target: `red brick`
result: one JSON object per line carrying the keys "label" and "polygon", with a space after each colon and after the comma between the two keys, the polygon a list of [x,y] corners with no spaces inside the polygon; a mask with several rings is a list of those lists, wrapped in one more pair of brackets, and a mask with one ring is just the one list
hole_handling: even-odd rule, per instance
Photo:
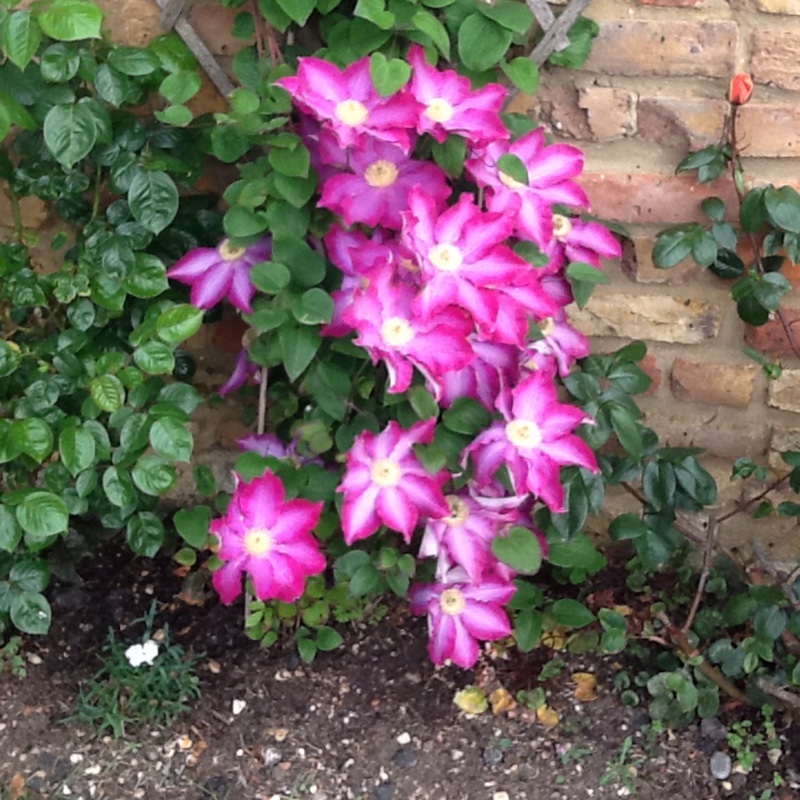
{"label": "red brick", "polygon": [[740,407],[746,407],[751,400],[758,371],[756,364],[745,364],[733,365],[703,362],[681,358],[674,360],[670,381],[671,392],[678,400],[693,401],[717,405],[728,405]]}
{"label": "red brick", "polygon": [[[775,356],[794,356],[795,352],[786,333],[784,326],[779,319],[770,319],[765,325],[757,327],[746,326],[745,339],[747,345],[756,350]],[[800,309],[785,307],[782,310],[782,316],[790,329],[797,344],[798,349],[800,349]]]}
{"label": "red brick", "polygon": [[726,177],[709,184],[698,184],[694,175],[668,175],[660,173],[602,173],[586,171],[578,180],[588,194],[595,214],[602,218],[632,224],[677,224],[690,221],[707,222],[707,217],[700,211],[700,204],[705,198],[715,195],[721,197],[729,209],[736,207],[737,197],[732,181]]}
{"label": "red brick", "polygon": [[682,150],[697,150],[719,142],[723,133],[727,111],[729,107],[726,101],[700,98],[648,97],[640,96],[637,109],[637,130],[640,137],[648,141],[656,142],[664,146],[678,147]]}
{"label": "red brick", "polygon": [[[548,73],[547,79],[543,82],[536,95],[535,104],[538,118],[559,133],[576,139],[591,140],[592,134],[588,123],[586,111],[579,106],[579,91],[574,82],[575,71],[563,72],[555,70]],[[521,111],[520,104],[513,101],[510,108],[515,111]]]}
{"label": "red brick", "polygon": [[661,20],[614,19],[600,21],[600,34],[594,41],[585,69],[594,72],[632,76],[678,76],[729,77],[735,70],[738,41],[738,24],[729,20],[683,21]]}
{"label": "red brick", "polygon": [[651,378],[652,382],[649,388],[642,395],[646,397],[655,395],[662,384],[663,380],[663,374],[653,354],[648,352],[643,359],[637,365]]}
{"label": "red brick", "polygon": [[243,346],[243,336],[249,327],[239,316],[231,316],[223,319],[213,325],[213,346],[217,349],[235,355],[239,353]]}
{"label": "red brick", "polygon": [[740,108],[737,117],[737,139],[741,141],[744,155],[751,157],[800,157],[800,109],[795,104],[749,103]]}
{"label": "red brick", "polygon": [[800,59],[800,38],[794,30],[774,28],[755,30],[752,39],[752,73],[756,83],[771,84],[784,89],[800,90],[800,70],[796,67]]}

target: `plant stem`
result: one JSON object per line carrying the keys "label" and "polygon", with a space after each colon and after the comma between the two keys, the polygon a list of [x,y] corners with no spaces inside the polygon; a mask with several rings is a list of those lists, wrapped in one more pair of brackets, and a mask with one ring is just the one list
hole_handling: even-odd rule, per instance
{"label": "plant stem", "polygon": [[683,633],[687,636],[693,624],[701,602],[703,593],[709,576],[719,522],[713,513],[708,520],[708,527],[706,533],[706,541],[704,553],[703,565],[694,598],[688,615],[682,629]]}
{"label": "plant stem", "polygon": [[22,220],[20,204],[18,196],[9,182],[9,196],[12,209],[14,224],[14,231],[15,237],[21,244],[24,236],[24,228]]}
{"label": "plant stem", "polygon": [[257,434],[262,436],[265,432],[266,422],[267,391],[268,377],[268,368],[262,366],[260,374],[259,396],[258,407]]}

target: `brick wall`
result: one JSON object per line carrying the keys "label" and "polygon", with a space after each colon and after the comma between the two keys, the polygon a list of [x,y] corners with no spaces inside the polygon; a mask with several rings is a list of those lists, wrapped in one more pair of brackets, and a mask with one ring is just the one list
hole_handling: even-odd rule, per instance
{"label": "brick wall", "polygon": [[[596,350],[611,350],[634,338],[646,340],[650,350],[645,365],[655,382],[641,402],[648,423],[662,433],[666,442],[707,448],[706,463],[718,479],[724,500],[737,498],[739,485],[727,483],[732,459],[750,455],[779,465],[778,451],[800,447],[800,364],[794,359],[778,323],[751,331],[738,318],[728,296],[729,284],[687,262],[667,272],[655,268],[650,255],[656,234],[667,225],[701,219],[701,199],[715,194],[730,202],[736,196],[729,180],[698,187],[691,178],[673,174],[676,165],[687,152],[719,141],[728,107],[725,98],[730,75],[740,70],[753,73],[756,83],[754,98],[741,111],[742,140],[746,143],[746,168],[752,181],[800,182],[800,0],[594,0],[587,13],[601,25],[587,67],[579,72],[549,67],[537,97],[518,96],[513,104],[548,126],[556,139],[576,143],[586,151],[585,186],[598,216],[623,223],[631,234],[621,262],[606,265],[612,284],[600,287],[587,308],[574,314],[575,323],[594,338]],[[103,0],[111,37],[124,44],[142,44],[161,31],[155,0]],[[203,330],[192,344],[201,366],[197,377],[212,388],[221,383],[240,341],[232,319],[216,330]],[[202,0],[192,7],[191,21],[212,52],[226,68],[240,44],[230,34],[235,11]],[[756,537],[778,555],[793,552],[796,527],[792,520],[768,520],[725,529],[731,545]],[[206,452],[230,448],[244,429],[236,415],[205,421],[198,442]],[[786,369],[780,381],[770,384],[741,351],[745,344],[779,355]],[[197,114],[220,109],[222,101],[209,83],[195,102]],[[46,211],[35,204],[25,210],[32,228],[46,223]],[[799,289],[788,298],[789,318],[800,318]],[[611,497],[611,505],[627,511],[627,497]],[[800,269],[789,275],[800,287]]]}

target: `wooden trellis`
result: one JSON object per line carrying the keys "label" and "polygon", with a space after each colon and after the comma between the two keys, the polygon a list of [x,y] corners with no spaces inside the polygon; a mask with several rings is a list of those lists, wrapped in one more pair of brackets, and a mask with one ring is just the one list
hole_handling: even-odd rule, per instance
{"label": "wooden trellis", "polygon": [[[192,3],[188,0],[155,0],[162,10],[161,21],[164,28],[176,31],[196,57],[200,65],[223,96],[228,97],[235,87],[194,29],[184,12]],[[557,18],[545,0],[525,0],[544,33],[542,38],[530,54],[530,58],[539,66],[543,65],[552,53],[564,49],[569,43],[568,32],[592,0],[572,0]]]}

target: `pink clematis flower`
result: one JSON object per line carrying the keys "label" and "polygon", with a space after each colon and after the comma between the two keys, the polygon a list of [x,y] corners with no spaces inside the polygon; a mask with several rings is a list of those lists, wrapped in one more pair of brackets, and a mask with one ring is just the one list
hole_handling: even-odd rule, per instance
{"label": "pink clematis flower", "polygon": [[511,624],[502,606],[509,602],[516,590],[513,584],[497,580],[485,580],[478,584],[470,584],[463,570],[455,569],[449,573],[445,582],[413,586],[410,592],[411,612],[418,615],[427,614],[430,638],[428,648],[433,663],[439,665],[449,661],[464,668],[470,668],[476,664],[480,656],[478,641],[495,641],[511,635]]}
{"label": "pink clematis flower", "polygon": [[[578,148],[564,144],[547,145],[542,128],[529,132],[513,143],[498,141],[489,144],[482,155],[474,157],[467,162],[467,168],[480,186],[488,187],[487,208],[494,212],[515,214],[520,237],[532,240],[543,250],[548,250],[553,238],[552,204],[563,204],[579,207],[588,207],[589,201],[585,193],[572,179],[582,171],[584,156]],[[498,168],[498,160],[507,153],[517,156],[527,168],[528,184],[522,184]]]}
{"label": "pink clematis flower", "polygon": [[347,225],[362,223],[372,226],[382,225],[387,228],[399,230],[402,224],[401,213],[408,207],[408,194],[412,187],[421,186],[434,198],[437,205],[441,206],[451,192],[445,173],[435,164],[410,159],[398,146],[374,139],[366,139],[359,148],[352,150],[349,156],[349,165],[352,172],[338,174],[326,180],[323,186],[319,204],[342,216]]}
{"label": "pink clematis flower", "polygon": [[318,523],[324,503],[297,499],[285,501],[284,484],[269,470],[249,483],[239,481],[225,516],[212,521],[210,530],[220,541],[218,556],[225,564],[213,574],[213,583],[223,603],[229,604],[241,594],[243,572],[251,577],[256,596],[264,600],[276,599],[288,603],[294,602],[302,595],[306,578],[324,571],[326,562],[311,531]]}
{"label": "pink clematis flower", "polygon": [[435,430],[435,419],[415,423],[408,429],[404,429],[394,420],[379,435],[365,431],[358,436],[347,457],[347,470],[338,491],[344,494],[342,519],[345,543],[349,544],[372,535],[382,524],[401,533],[408,544],[421,516],[441,517],[450,512],[441,488],[450,476],[446,469],[432,475],[424,468],[413,450],[414,444],[427,444],[432,441]]}
{"label": "pink clematis flower", "polygon": [[413,312],[412,305],[417,293],[413,286],[394,282],[394,269],[385,266],[370,277],[368,287],[356,293],[350,306],[345,309],[341,319],[359,333],[354,343],[366,348],[375,364],[382,359],[386,363],[390,379],[389,392],[402,393],[411,385],[414,365],[431,381],[438,382],[445,373],[465,367],[474,356],[468,338],[473,331],[473,323],[463,311],[453,306],[441,309],[433,319],[426,319]]}
{"label": "pink clematis flower", "polygon": [[560,467],[564,465],[578,465],[597,473],[598,467],[595,455],[585,442],[572,432],[579,425],[588,420],[583,411],[576,407],[558,402],[552,373],[540,370],[523,379],[514,389],[505,391],[498,400],[497,406],[506,422],[497,422],[483,432],[464,450],[464,461],[471,456],[475,469],[475,482],[478,488],[491,484],[496,471],[503,463],[507,467],[514,491],[519,495],[530,491],[556,513],[564,511],[564,490],[560,480]]}
{"label": "pink clematis flower", "polygon": [[591,347],[589,339],[569,324],[565,312],[561,309],[557,314],[540,322],[539,327],[543,337],[528,344],[523,357],[525,366],[532,369],[548,369],[550,361],[555,360],[559,375],[563,378],[569,374],[576,360],[588,356],[591,351]]}
{"label": "pink clematis flower", "polygon": [[514,217],[485,213],[478,208],[471,194],[463,193],[456,204],[442,213],[435,199],[419,187],[409,192],[409,210],[405,217],[402,240],[415,255],[420,266],[423,288],[414,306],[421,314],[430,318],[439,310],[450,305],[456,305],[466,310],[473,316],[481,333],[490,339],[498,310],[497,288],[525,281],[530,271],[529,265],[505,244],[514,227]]}
{"label": "pink clematis flower", "polygon": [[300,58],[297,76],[278,79],[275,83],[287,91],[302,111],[313,115],[335,134],[340,147],[358,146],[365,135],[397,144],[407,153],[411,151],[412,141],[409,132],[416,128],[420,110],[418,102],[406,91],[402,90],[384,98],[377,93],[370,76],[370,59],[365,57],[349,66],[343,71],[328,61],[314,57]]}
{"label": "pink clematis flower", "polygon": [[451,70],[440,71],[427,62],[423,47],[414,44],[409,50],[407,58],[413,69],[410,91],[423,107],[419,120],[418,129],[420,133],[430,133],[438,142],[444,142],[450,132],[463,135],[474,147],[493,141],[507,139],[510,135],[499,115],[507,96],[507,90],[499,84],[490,84],[473,91],[470,80]]}
{"label": "pink clematis flower", "polygon": [[449,515],[436,519],[429,519],[426,524],[418,555],[422,558],[437,557],[437,579],[442,579],[453,565],[462,567],[472,582],[479,583],[496,559],[491,550],[491,542],[507,527],[515,524],[520,515],[517,509],[498,510],[483,505],[476,499],[462,492],[460,495],[450,495],[446,497],[450,510]]}
{"label": "pink clematis flower", "polygon": [[270,259],[272,251],[271,239],[267,238],[247,247],[234,247],[226,237],[216,248],[198,248],[181,257],[167,272],[168,277],[191,286],[190,301],[198,309],[209,309],[225,298],[243,313],[253,313],[251,304],[255,293],[255,288],[250,279],[250,273],[254,264]]}

